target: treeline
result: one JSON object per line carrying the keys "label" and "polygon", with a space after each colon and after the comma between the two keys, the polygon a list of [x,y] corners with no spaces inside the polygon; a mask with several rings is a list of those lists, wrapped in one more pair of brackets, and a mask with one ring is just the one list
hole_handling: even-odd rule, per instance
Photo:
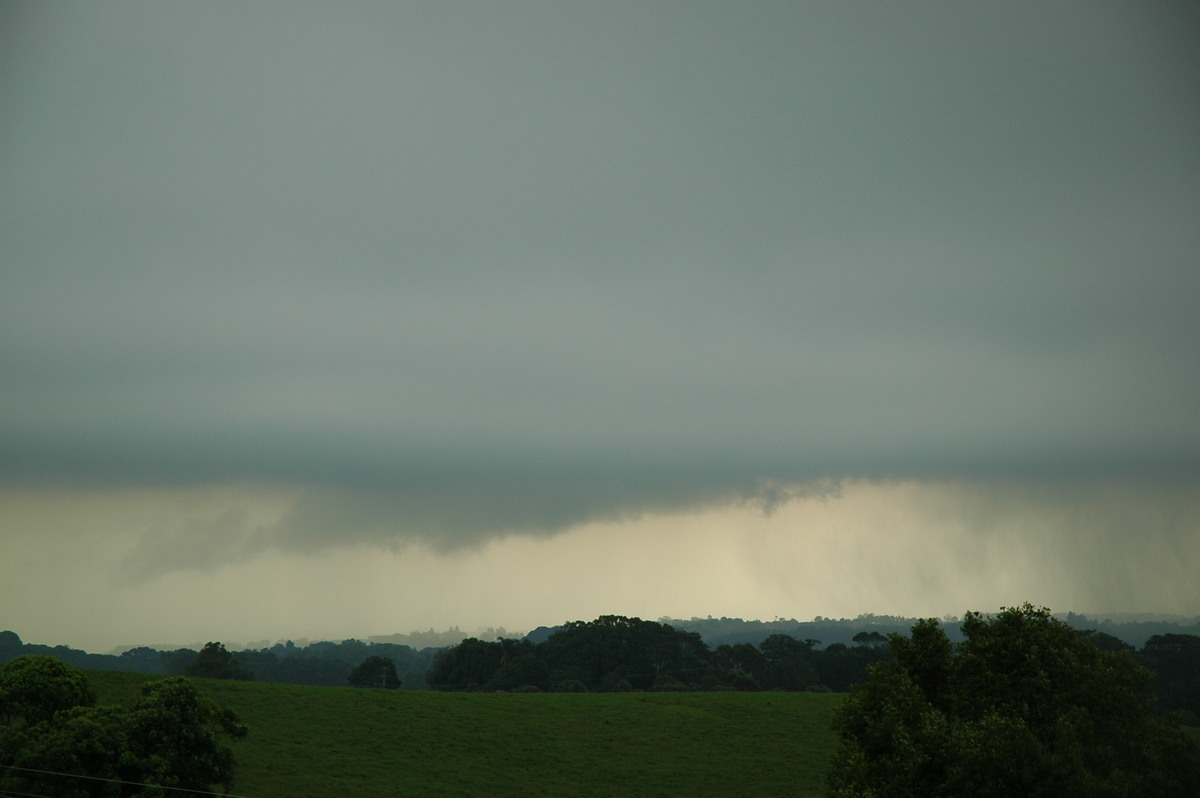
{"label": "treeline", "polygon": [[[865,678],[870,664],[887,658],[887,636],[893,633],[907,634],[906,619],[870,615],[851,620],[815,619],[807,624],[783,619],[767,622],[725,618],[694,619],[670,624],[609,615],[590,622],[577,621],[553,628],[542,627],[521,639],[466,639],[453,647],[416,649],[406,645],[350,639],[338,643],[326,641],[299,646],[291,642],[233,652],[225,677],[318,686],[346,686],[355,670],[373,657],[391,662],[402,689],[483,690],[792,690],[845,691]],[[1151,686],[1161,709],[1179,711],[1187,723],[1200,726],[1200,635],[1167,632],[1150,635],[1139,649],[1109,632],[1116,630],[1148,631],[1161,628],[1159,622],[1099,623],[1098,628],[1080,629],[1086,618],[1072,614],[1063,619],[1099,648],[1126,652],[1156,676]],[[93,654],[69,647],[26,644],[13,631],[0,632],[0,665],[22,655],[47,655],[80,669],[142,672],[167,676],[193,675],[203,652],[188,648],[163,651],[141,646],[117,655]],[[952,642],[962,639],[957,619],[945,618],[942,627]]]}
{"label": "treeline", "polygon": [[[434,649],[417,650],[408,646],[386,643],[368,643],[353,638],[339,642],[320,642],[301,647],[289,642],[262,649],[232,652],[239,667],[249,672],[256,681],[322,686],[346,686],[352,671],[367,659],[377,657],[391,661],[402,686],[407,689],[425,689],[425,674],[438,651]],[[186,649],[174,652],[163,652],[170,662],[170,669],[187,668],[189,653],[194,660],[196,653]]]}
{"label": "treeline", "polygon": [[[771,634],[780,633],[800,639],[819,639],[827,645],[839,642],[850,645],[854,636],[862,631],[877,631],[885,635],[893,633],[906,634],[919,618],[864,613],[852,618],[830,618],[818,616],[810,621],[779,618],[769,621],[722,617],[679,619],[662,617],[657,620],[682,630],[698,632],[710,646],[748,642],[757,644]],[[1076,630],[1092,630],[1110,635],[1140,649],[1153,637],[1173,634],[1200,635],[1200,618],[1177,617],[1173,620],[1135,615],[1090,616],[1069,612],[1054,616]],[[959,642],[963,639],[960,618],[948,615],[937,620],[951,642]]]}
{"label": "treeline", "polygon": [[[711,649],[698,632],[678,629],[668,624],[620,616],[604,616],[592,622],[575,621],[531,639],[486,641],[470,638],[437,654],[425,680],[431,688],[448,690],[567,691],[674,690],[771,690],[848,691],[851,685],[865,680],[871,664],[889,659],[888,636],[877,630],[860,630],[850,638],[850,644],[839,642],[821,647],[819,640],[773,632],[759,643],[722,643]],[[1140,650],[1103,631],[1078,629],[1076,633],[1101,650],[1124,653],[1156,676],[1151,685],[1162,711],[1178,711],[1186,723],[1200,725],[1200,635],[1164,634],[1151,636]]]}
{"label": "treeline", "polygon": [[864,678],[868,666],[887,657],[886,638],[878,632],[860,632],[855,645],[835,644],[819,650],[820,641],[773,633],[759,644],[722,644],[712,651],[697,632],[679,630],[667,624],[620,616],[603,616],[592,622],[574,621],[558,628],[539,642],[527,639],[488,642],[473,638],[438,653],[425,679],[430,688],[448,690],[570,691],[675,690],[792,690],[843,691]]}
{"label": "treeline", "polygon": [[[698,632],[711,647],[727,644],[749,643],[757,645],[773,634],[784,634],[799,640],[810,639],[820,640],[826,646],[839,643],[849,646],[854,644],[854,636],[864,631],[874,631],[886,636],[893,633],[906,634],[918,619],[870,614],[862,614],[852,619],[835,619],[818,616],[810,621],[780,618],[769,621],[722,617],[680,619],[660,617],[658,622],[670,625],[677,629]],[[947,616],[939,620],[953,641],[961,638],[957,617]]]}
{"label": "treeline", "polygon": [[[346,686],[352,671],[370,657],[379,657],[393,662],[403,687],[409,689],[425,689],[424,675],[431,665],[438,649],[417,650],[411,647],[389,643],[368,643],[354,639],[337,642],[320,642],[298,647],[290,641],[261,649],[229,652],[234,660],[229,673],[238,673],[231,678],[245,678],[258,681],[320,686]],[[15,632],[0,632],[0,664],[24,655],[48,655],[79,669],[135,672],[172,676],[209,674],[190,672],[201,658],[202,651],[186,648],[164,651],[146,647],[133,648],[119,655],[93,654],[65,646],[49,646],[23,643]]]}

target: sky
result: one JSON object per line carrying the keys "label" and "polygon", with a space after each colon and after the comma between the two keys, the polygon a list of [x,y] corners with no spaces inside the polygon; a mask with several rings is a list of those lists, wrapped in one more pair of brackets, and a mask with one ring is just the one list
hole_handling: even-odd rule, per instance
{"label": "sky", "polygon": [[708,2],[697,0],[182,3],[65,1],[0,6],[0,625],[31,641],[104,651],[126,645],[371,636],[447,627],[525,629],[612,613],[656,617],[938,616],[1031,602],[1060,611],[1200,614],[1200,6],[1190,2]]}

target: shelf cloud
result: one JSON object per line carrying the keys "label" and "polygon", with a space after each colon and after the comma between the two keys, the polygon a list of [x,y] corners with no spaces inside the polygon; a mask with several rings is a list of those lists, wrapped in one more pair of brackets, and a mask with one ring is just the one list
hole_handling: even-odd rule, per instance
{"label": "shelf cloud", "polygon": [[[1200,12],[1190,3],[871,4],[662,2],[601,4],[519,3],[7,3],[0,19],[0,303],[0,479],[9,496],[222,496],[194,513],[174,510],[129,534],[113,571],[134,582],[179,569],[215,569],[273,552],[305,557],[342,548],[423,546],[445,558],[505,541],[749,508],[769,519],[793,505],[860,495],[864,485],[936,485],[1038,505],[1093,509],[1120,495],[1128,507],[1171,506],[1154,524],[1155,538],[1194,564],[1200,547],[1200,224]],[[4,538],[30,534],[9,515]]]}

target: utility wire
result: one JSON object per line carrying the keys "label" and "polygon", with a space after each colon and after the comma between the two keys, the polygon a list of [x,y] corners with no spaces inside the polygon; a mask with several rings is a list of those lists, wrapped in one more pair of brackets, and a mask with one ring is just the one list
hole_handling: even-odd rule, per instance
{"label": "utility wire", "polygon": [[52,796],[48,796],[41,794],[18,792],[13,792],[8,790],[0,791],[0,796],[7,798],[11,797],[28,798],[52,798]]}
{"label": "utility wire", "polygon": [[0,765],[0,767],[11,770],[47,775],[89,780],[150,788],[155,788],[201,795],[222,796],[226,798],[245,798],[247,797],[209,791],[140,782],[133,782],[116,779],[91,776],[20,767],[11,765]]}

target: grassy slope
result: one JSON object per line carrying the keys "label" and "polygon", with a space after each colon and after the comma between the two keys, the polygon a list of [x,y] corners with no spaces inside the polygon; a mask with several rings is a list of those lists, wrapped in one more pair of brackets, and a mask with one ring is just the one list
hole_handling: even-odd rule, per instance
{"label": "grassy slope", "polygon": [[[824,794],[824,772],[836,742],[828,723],[841,697],[833,694],[769,693],[480,694],[362,690],[197,680],[202,690],[240,715],[250,728],[250,736],[234,745],[239,765],[235,793],[256,798],[307,796],[471,796],[475,795],[610,796],[803,796]],[[94,672],[89,675],[101,703],[128,703],[144,675]]]}

